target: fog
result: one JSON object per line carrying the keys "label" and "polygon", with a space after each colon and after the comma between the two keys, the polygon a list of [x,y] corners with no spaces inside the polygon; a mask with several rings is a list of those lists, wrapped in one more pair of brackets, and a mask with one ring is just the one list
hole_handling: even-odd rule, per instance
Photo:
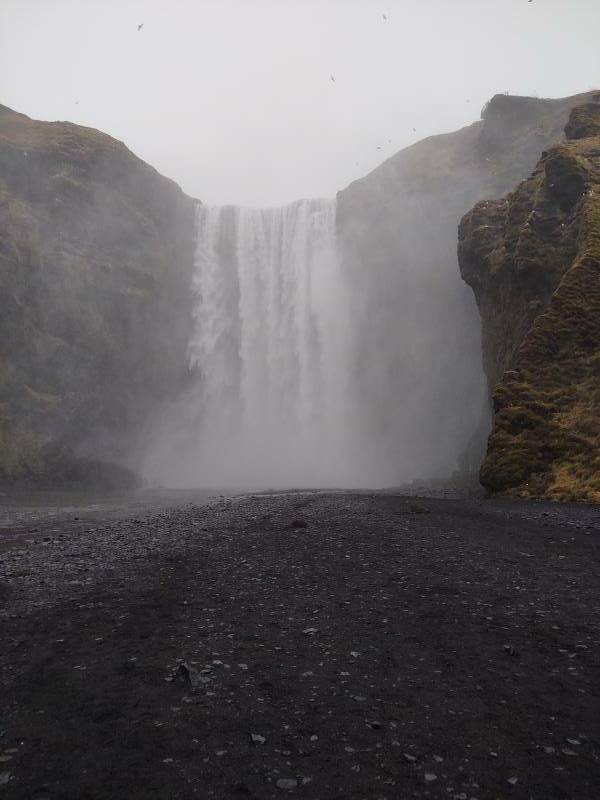
{"label": "fog", "polygon": [[162,172],[176,180],[185,191],[209,203],[260,206],[280,205],[302,197],[329,197],[397,150],[426,136],[460,127],[478,118],[483,103],[497,92],[557,97],[584,91],[600,81],[600,58],[596,35],[600,27],[600,4],[595,0],[427,0],[326,0],[119,0],[4,0],[0,5],[0,102],[36,118],[69,120],[109,132]]}
{"label": "fog", "polygon": [[[160,323],[154,318],[153,337],[168,340],[175,330],[191,329],[180,395],[154,419],[148,432],[142,468],[147,479],[166,486],[395,486],[413,479],[447,478],[459,468],[476,473],[489,424],[488,391],[482,370],[479,318],[471,290],[461,280],[456,262],[456,227],[461,216],[478,198],[497,196],[526,176],[541,153],[539,137],[519,153],[517,169],[499,128],[490,146],[473,135],[455,163],[451,147],[437,170],[435,151],[413,149],[417,189],[405,191],[404,147],[479,120],[481,107],[495,93],[561,97],[590,89],[600,83],[598,0],[441,0],[374,3],[369,0],[164,2],[164,0],[109,2],[4,0],[0,8],[0,67],[3,80],[0,102],[37,119],[63,119],[104,130],[199,200],[195,256],[181,282],[189,281],[193,320],[174,306]],[[87,228],[102,243],[117,235],[94,206],[82,210]],[[504,147],[508,157],[497,175],[486,164]],[[93,430],[85,443],[92,456],[102,450]],[[167,376],[167,365],[155,362],[151,370]],[[562,127],[544,129],[550,143]]]}

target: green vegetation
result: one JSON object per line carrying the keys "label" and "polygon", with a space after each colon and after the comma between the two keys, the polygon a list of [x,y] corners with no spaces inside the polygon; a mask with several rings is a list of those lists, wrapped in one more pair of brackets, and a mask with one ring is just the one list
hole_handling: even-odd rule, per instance
{"label": "green vegetation", "polygon": [[[574,111],[567,129],[577,132],[576,139],[556,146],[546,154],[533,176],[508,197],[508,206],[501,227],[495,217],[490,221],[498,235],[495,241],[478,233],[485,220],[485,208],[474,209],[461,224],[463,259],[482,310],[488,374],[493,377],[494,425],[481,471],[481,482],[491,491],[519,497],[543,497],[554,500],[600,502],[600,128],[591,126],[590,120],[600,120],[600,106],[588,105]],[[583,138],[584,121],[596,135]]]}

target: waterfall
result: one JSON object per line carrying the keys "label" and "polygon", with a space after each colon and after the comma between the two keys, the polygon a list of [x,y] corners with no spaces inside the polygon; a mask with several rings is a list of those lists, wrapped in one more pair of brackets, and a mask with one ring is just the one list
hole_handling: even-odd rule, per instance
{"label": "waterfall", "polygon": [[348,296],[336,249],[336,205],[334,200],[301,200],[285,207],[268,209],[197,206],[197,236],[193,288],[195,302],[194,333],[189,345],[189,362],[198,379],[189,396],[187,431],[180,444],[177,466],[171,469],[171,480],[188,485],[281,487],[286,486],[357,485],[361,478],[354,474],[357,455],[353,433],[358,428],[351,381],[352,347]]}

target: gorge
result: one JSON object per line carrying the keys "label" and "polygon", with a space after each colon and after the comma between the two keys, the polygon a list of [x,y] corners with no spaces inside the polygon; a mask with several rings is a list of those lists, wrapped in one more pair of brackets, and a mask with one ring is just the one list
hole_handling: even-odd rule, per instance
{"label": "gorge", "polygon": [[[4,484],[84,481],[115,473],[120,481],[136,473],[161,484],[286,488],[292,486],[391,486],[419,479],[475,481],[485,450],[491,415],[489,398],[498,377],[482,366],[481,324],[475,298],[461,278],[455,253],[459,220],[475,203],[500,197],[530,175],[543,151],[562,138],[573,108],[596,105],[596,92],[558,100],[495,95],[477,123],[454,133],[431,137],[398,153],[329,200],[303,200],[278,209],[214,208],[192,199],[108,135],[70,124],[37,122],[3,107],[0,111],[0,299],[3,311],[0,344],[0,478]],[[492,300],[500,325],[483,342],[484,352],[505,348],[510,311]],[[533,284],[529,302],[536,303],[547,289]],[[476,290],[487,336],[486,311]],[[492,490],[511,491],[501,481]]]}

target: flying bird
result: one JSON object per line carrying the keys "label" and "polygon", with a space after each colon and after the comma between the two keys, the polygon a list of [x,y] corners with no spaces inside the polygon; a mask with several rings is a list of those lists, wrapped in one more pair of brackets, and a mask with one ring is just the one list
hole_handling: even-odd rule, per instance
{"label": "flying bird", "polygon": [[330,77],[331,81],[335,83],[335,78],[333,74],[330,74]]}
{"label": "flying bird", "polygon": [[382,17],[384,21],[387,21],[388,18],[387,18],[386,14],[382,14]]}
{"label": "flying bird", "polygon": [[144,24],[145,23],[142,23],[137,26],[137,30],[139,31],[143,28]]}

